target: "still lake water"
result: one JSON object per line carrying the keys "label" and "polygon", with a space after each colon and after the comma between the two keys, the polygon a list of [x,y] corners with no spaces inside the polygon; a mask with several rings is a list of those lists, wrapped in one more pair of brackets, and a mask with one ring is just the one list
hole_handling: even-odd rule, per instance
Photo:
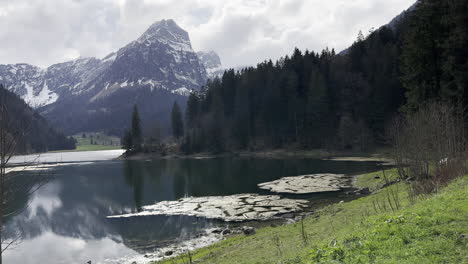
{"label": "still lake water", "polygon": [[[104,151],[75,154],[58,153],[48,154],[48,162],[61,162],[94,161],[57,167],[52,170],[53,179],[28,198],[29,202],[27,208],[7,221],[6,232],[21,232],[24,240],[12,250],[6,251],[4,258],[5,263],[43,263],[54,264],[85,263],[91,259],[93,263],[126,263],[155,248],[192,238],[205,229],[215,227],[228,225],[220,221],[184,216],[155,216],[109,219],[105,216],[124,213],[137,212],[141,206],[153,204],[158,201],[175,200],[183,197],[229,195],[243,193],[268,193],[257,188],[257,184],[277,179],[282,177],[318,173],[340,173],[352,175],[379,169],[376,162],[331,161],[307,159],[220,158],[212,159],[182,159],[139,161],[125,161],[109,160],[120,153]],[[343,199],[344,193],[326,193],[306,196],[314,203],[320,203],[326,200],[336,200]]]}

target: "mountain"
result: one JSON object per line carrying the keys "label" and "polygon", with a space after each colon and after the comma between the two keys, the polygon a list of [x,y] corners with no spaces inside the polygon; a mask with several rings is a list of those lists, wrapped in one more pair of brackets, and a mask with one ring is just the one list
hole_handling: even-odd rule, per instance
{"label": "mountain", "polygon": [[221,60],[217,53],[213,51],[203,52],[205,51],[198,51],[197,54],[200,60],[204,66],[207,71],[207,74],[208,78],[213,78],[217,76],[221,77],[225,70],[222,66]]}
{"label": "mountain", "polygon": [[44,69],[34,66],[28,64],[0,65],[0,82],[4,84],[8,89],[18,95],[33,108],[39,108],[43,106],[55,103],[60,99],[70,95],[77,95],[83,92],[79,89],[91,81],[104,70],[108,64],[110,64],[95,58],[81,58],[72,61],[56,64]]}
{"label": "mountain", "polygon": [[135,41],[101,59],[95,58],[82,58],[53,65],[45,69],[26,64],[0,65],[0,82],[27,102],[31,107],[36,108],[56,125],[62,128],[68,133],[74,133],[82,131],[103,131],[119,134],[128,124],[129,114],[134,104],[139,106],[143,121],[154,123],[159,121],[167,126],[170,108],[175,100],[183,106],[191,90],[197,90],[206,82],[208,75],[204,65],[197,54],[193,51],[188,33],[177,25],[172,19],[155,22]]}
{"label": "mountain", "polygon": [[7,111],[0,116],[0,126],[6,130],[7,136],[17,142],[15,153],[20,153],[43,152],[57,150],[75,149],[75,143],[74,139],[65,137],[62,133],[56,130],[40,115],[36,112],[14,93],[7,90],[0,84],[0,102],[2,106],[6,106]]}
{"label": "mountain", "polygon": [[139,88],[166,90],[183,95],[187,95],[188,91],[192,89],[197,89],[206,82],[206,71],[203,65],[199,60],[197,55],[192,49],[188,33],[182,29],[172,20],[163,20],[154,24],[137,40],[129,44],[114,54],[108,56],[107,60],[113,60],[108,69],[94,82],[88,85],[89,89],[96,87],[105,87],[101,89],[92,97],[93,101],[106,97],[114,93],[120,89]]}
{"label": "mountain", "polygon": [[219,56],[216,52],[212,51],[205,52],[200,50],[197,54],[200,60],[204,66],[207,72],[207,78],[209,79],[213,79],[217,77],[221,78],[223,76],[224,72],[231,69],[237,72],[237,71],[241,71],[250,67],[251,66],[239,66],[231,68],[226,68],[222,66],[221,60]]}

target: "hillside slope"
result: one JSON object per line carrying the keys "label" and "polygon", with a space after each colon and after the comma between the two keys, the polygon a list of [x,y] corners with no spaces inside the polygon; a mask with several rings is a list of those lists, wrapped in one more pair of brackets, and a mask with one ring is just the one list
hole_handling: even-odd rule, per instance
{"label": "hillside slope", "polygon": [[[228,264],[252,264],[287,263],[291,264],[312,263],[468,263],[468,240],[466,232],[468,225],[468,175],[457,180],[437,194],[411,202],[408,199],[405,182],[378,190],[369,196],[349,202],[334,205],[324,208],[304,220],[304,231],[300,222],[295,224],[260,229],[252,236],[235,236],[211,246],[191,253],[193,263]],[[374,187],[383,184],[381,172],[377,172],[359,176],[358,181],[362,187]],[[387,199],[390,193],[396,194],[401,207],[392,210],[389,203],[394,203],[393,199]],[[160,263],[187,263],[189,256],[182,256],[178,258],[166,260]],[[396,175],[396,171],[387,171],[387,175]],[[382,179],[374,179],[377,174]]]}
{"label": "hillside slope", "polygon": [[5,121],[1,123],[7,131],[5,132],[18,142],[15,153],[21,153],[42,152],[58,150],[68,150],[76,148],[74,139],[65,137],[64,135],[53,128],[41,115],[36,112],[14,93],[7,90],[0,84],[0,101],[6,110]]}

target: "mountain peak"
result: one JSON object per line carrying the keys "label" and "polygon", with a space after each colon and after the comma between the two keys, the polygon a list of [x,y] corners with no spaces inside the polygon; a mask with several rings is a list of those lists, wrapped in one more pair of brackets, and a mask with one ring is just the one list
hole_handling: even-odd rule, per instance
{"label": "mountain peak", "polygon": [[222,64],[219,56],[216,52],[212,51],[201,51],[197,52],[197,55],[201,61],[204,65],[207,70],[211,69],[220,68]]}
{"label": "mountain peak", "polygon": [[173,48],[177,50],[192,51],[189,35],[185,30],[178,26],[176,22],[172,19],[163,19],[151,25],[143,34],[137,41],[141,43],[146,43],[150,45],[155,42],[158,42],[172,46]]}

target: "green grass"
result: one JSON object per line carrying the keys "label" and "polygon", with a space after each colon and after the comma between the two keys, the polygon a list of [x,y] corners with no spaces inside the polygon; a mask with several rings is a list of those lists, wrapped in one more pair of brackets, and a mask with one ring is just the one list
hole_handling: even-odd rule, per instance
{"label": "green grass", "polygon": [[77,141],[77,146],[84,145],[96,145],[115,146],[120,146],[120,140],[118,137],[106,135],[105,133],[99,132],[88,132],[84,133],[79,133],[73,136]]}
{"label": "green grass", "polygon": [[[192,253],[193,263],[208,263],[212,264],[231,263],[261,264],[266,263],[424,263],[468,263],[468,175],[457,180],[437,194],[410,202],[407,193],[407,187],[403,182],[377,191],[373,194],[353,201],[329,206],[324,208],[304,221],[304,229],[307,235],[307,241],[304,241],[300,223],[272,228],[274,227],[260,228],[254,236],[236,236]],[[359,186],[374,189],[384,183],[382,172],[360,175],[356,182]],[[160,263],[188,263],[188,258],[181,256]],[[396,177],[396,170],[387,170],[386,174],[388,178]]]}
{"label": "green grass", "polygon": [[106,150],[110,150],[121,149],[121,147],[120,146],[116,146],[98,145],[80,145],[74,150],[77,151],[93,151]]}
{"label": "green grass", "polygon": [[76,146],[77,146],[75,150],[70,151],[91,151],[106,150],[110,150],[121,149],[120,140],[118,137],[113,136],[109,136],[101,132],[88,132],[84,133],[79,133],[73,136],[77,142]]}
{"label": "green grass", "polygon": [[372,191],[375,191],[379,189],[382,185],[386,183],[385,178],[389,181],[393,181],[397,179],[398,177],[398,173],[396,169],[392,169],[390,170],[380,171],[372,173],[370,173],[358,176],[355,181],[355,185],[358,187],[363,188],[368,188]]}

